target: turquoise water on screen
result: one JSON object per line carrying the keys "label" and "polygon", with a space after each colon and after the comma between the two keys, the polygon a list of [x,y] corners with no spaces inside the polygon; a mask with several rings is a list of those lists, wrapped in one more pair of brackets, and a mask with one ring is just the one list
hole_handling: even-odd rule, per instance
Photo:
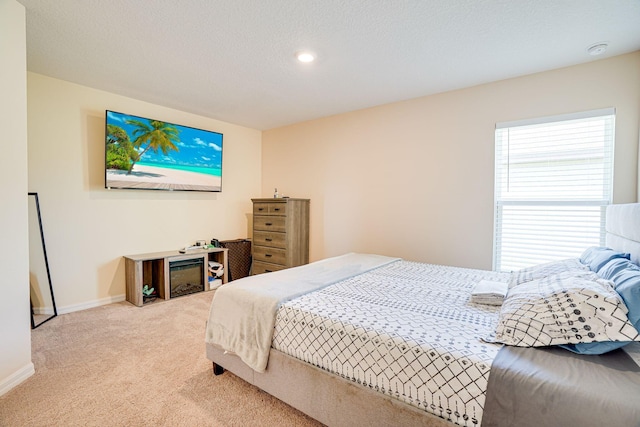
{"label": "turquoise water on screen", "polygon": [[[173,165],[148,162],[141,162],[136,163],[141,165],[169,169],[186,171],[209,175],[221,177],[221,169],[217,168],[205,167],[182,165]],[[134,168],[135,171],[135,165]]]}

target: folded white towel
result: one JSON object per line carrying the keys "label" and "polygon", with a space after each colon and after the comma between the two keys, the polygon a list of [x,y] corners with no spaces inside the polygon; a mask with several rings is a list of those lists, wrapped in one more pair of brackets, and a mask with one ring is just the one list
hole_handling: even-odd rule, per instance
{"label": "folded white towel", "polygon": [[501,305],[508,290],[508,283],[498,282],[486,280],[482,280],[476,284],[471,294],[471,302],[480,304],[495,305]]}
{"label": "folded white towel", "polygon": [[472,296],[470,302],[477,304],[486,305],[497,306],[501,306],[503,303],[504,299],[502,298],[495,298],[497,297],[492,298],[484,297]]}

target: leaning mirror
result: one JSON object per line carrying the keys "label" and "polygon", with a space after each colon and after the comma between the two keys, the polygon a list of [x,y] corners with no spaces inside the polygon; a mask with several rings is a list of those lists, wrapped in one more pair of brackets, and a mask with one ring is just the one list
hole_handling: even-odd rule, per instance
{"label": "leaning mirror", "polygon": [[31,313],[31,325],[33,329],[39,326],[58,315],[54,297],[46,249],[39,202],[38,193],[28,193],[29,229],[29,270]]}

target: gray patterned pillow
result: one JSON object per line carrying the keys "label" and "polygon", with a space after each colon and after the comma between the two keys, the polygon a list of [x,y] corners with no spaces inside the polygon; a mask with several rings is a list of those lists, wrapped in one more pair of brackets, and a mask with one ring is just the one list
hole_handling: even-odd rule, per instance
{"label": "gray patterned pillow", "polygon": [[593,272],[575,272],[570,271],[527,282],[510,289],[501,308],[498,325],[493,339],[486,340],[521,347],[530,347],[610,341],[640,341],[639,333],[627,318],[627,308],[608,280],[601,279]]}
{"label": "gray patterned pillow", "polygon": [[572,258],[564,260],[554,261],[526,268],[513,272],[511,278],[509,288],[534,280],[536,280],[556,274],[571,271],[591,271],[587,265],[582,264],[578,258]]}

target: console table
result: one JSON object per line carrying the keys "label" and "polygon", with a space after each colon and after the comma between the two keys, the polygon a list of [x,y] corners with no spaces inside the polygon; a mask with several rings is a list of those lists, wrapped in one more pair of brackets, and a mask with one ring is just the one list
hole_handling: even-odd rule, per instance
{"label": "console table", "polygon": [[209,261],[214,261],[223,265],[222,283],[228,283],[228,249],[224,248],[189,249],[185,254],[178,251],[168,251],[124,256],[125,260],[126,290],[126,300],[137,306],[144,305],[143,288],[145,284],[156,289],[156,298],[167,300],[171,298],[170,277],[170,263],[178,261],[199,260],[204,261],[204,273],[202,278],[204,285],[204,291],[211,290],[207,274]]}

